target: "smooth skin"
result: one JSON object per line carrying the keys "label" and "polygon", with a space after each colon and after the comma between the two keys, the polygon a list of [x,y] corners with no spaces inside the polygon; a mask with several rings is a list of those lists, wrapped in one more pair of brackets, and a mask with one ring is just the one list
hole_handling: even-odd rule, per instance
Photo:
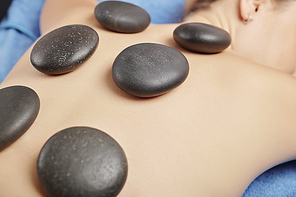
{"label": "smooth skin", "polygon": [[[213,3],[210,9],[191,14],[185,22],[196,21],[215,25],[229,31],[233,39],[232,45],[224,52],[213,55],[203,55],[189,52],[179,47],[172,39],[172,33],[179,24],[161,25],[151,25],[143,32],[136,34],[122,34],[111,32],[103,28],[95,19],[93,12],[96,5],[96,0],[48,0],[42,13],[41,24],[43,34],[62,26],[72,24],[83,24],[93,27],[100,36],[100,42],[95,54],[76,71],[60,76],[49,76],[39,72],[31,65],[29,57],[32,47],[27,51],[2,84],[1,88],[13,85],[23,85],[33,88],[38,94],[41,101],[40,112],[34,124],[20,139],[0,153],[0,196],[19,197],[38,197],[45,196],[37,180],[36,164],[39,151],[47,140],[58,131],[74,126],[87,126],[100,129],[113,137],[123,148],[127,156],[129,167],[128,180],[118,197],[170,197],[191,196],[214,197],[239,197],[256,177],[266,170],[280,163],[296,158],[296,80],[292,76],[296,62],[294,56],[286,56],[285,52],[296,51],[296,37],[286,35],[285,31],[289,30],[291,35],[296,35],[296,6],[294,1],[284,10],[275,9],[271,0],[223,0]],[[120,90],[114,83],[111,76],[112,63],[117,55],[128,46],[144,42],[152,42],[171,46],[181,51],[188,59],[190,66],[190,72],[186,81],[179,87],[165,95],[148,99],[141,99],[130,96]],[[280,29],[274,29],[271,23],[272,13],[278,13]],[[248,24],[242,23],[248,14],[253,14],[255,19]],[[270,29],[274,34],[263,34],[267,31],[258,24]],[[284,46],[280,41],[288,43]]]}

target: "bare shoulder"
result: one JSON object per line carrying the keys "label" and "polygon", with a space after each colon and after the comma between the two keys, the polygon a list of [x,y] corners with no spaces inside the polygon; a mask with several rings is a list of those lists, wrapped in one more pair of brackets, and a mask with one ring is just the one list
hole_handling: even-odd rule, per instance
{"label": "bare shoulder", "polygon": [[60,1],[56,0],[48,0],[45,4],[41,16],[41,33],[43,34],[52,30],[58,27],[63,26],[69,24],[76,24],[78,23],[91,25],[96,20],[93,14],[95,7],[97,4],[96,0],[64,0]]}

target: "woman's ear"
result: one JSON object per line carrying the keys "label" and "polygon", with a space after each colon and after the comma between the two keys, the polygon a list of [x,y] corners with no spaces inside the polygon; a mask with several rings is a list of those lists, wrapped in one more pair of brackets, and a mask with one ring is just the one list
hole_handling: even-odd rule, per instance
{"label": "woman's ear", "polygon": [[241,18],[245,21],[250,21],[250,20],[255,18],[256,13],[258,12],[260,8],[268,2],[271,0],[240,0],[240,14]]}

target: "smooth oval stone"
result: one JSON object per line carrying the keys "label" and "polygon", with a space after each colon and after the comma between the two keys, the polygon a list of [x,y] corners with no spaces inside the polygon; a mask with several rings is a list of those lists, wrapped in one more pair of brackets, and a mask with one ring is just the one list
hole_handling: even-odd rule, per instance
{"label": "smooth oval stone", "polygon": [[175,88],[184,82],[188,75],[189,69],[188,61],[182,53],[171,47],[153,43],[141,43],[129,47],[125,49],[118,55],[113,64],[112,71],[112,77],[117,86],[127,93],[137,97],[154,97],[165,93]]}
{"label": "smooth oval stone", "polygon": [[72,71],[79,67],[82,63],[88,59],[95,51],[99,41],[98,35],[95,30],[87,26],[81,25],[69,25],[54,30],[42,37],[35,45],[32,50],[31,55],[31,62],[34,67],[41,72],[46,74],[53,75],[64,74]]}
{"label": "smooth oval stone", "polygon": [[180,25],[176,28],[173,34],[174,40],[183,48],[193,52],[209,54],[222,52],[224,50],[229,46],[231,42],[231,38],[228,32],[220,28],[205,24],[199,23],[189,23]]}
{"label": "smooth oval stone", "polygon": [[39,181],[47,196],[52,197],[114,197],[120,192],[124,185],[127,177],[127,160],[124,152],[120,146],[115,140],[105,133],[97,129],[86,127],[73,127],[61,131],[52,136],[44,145],[40,152],[37,163],[37,169]]}
{"label": "smooth oval stone", "polygon": [[122,33],[136,33],[140,32],[144,30],[149,26],[151,19],[149,14],[143,9],[135,5],[129,3],[118,1],[107,1],[100,3],[96,6],[95,11],[95,16],[97,20],[101,25],[110,30]]}
{"label": "smooth oval stone", "polygon": [[0,151],[4,149],[13,143],[23,135],[29,128],[33,124],[38,114],[40,106],[40,101],[38,95],[31,89],[27,87],[23,86],[10,86],[0,90]]}

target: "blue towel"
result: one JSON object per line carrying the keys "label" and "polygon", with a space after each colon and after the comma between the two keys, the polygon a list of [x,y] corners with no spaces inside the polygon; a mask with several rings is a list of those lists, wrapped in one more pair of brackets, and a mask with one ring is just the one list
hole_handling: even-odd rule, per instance
{"label": "blue towel", "polygon": [[[23,54],[33,43],[40,35],[39,26],[39,17],[43,4],[46,0],[13,0],[11,5],[8,11],[8,15],[3,20],[0,25],[0,83]],[[273,168],[258,176],[250,185],[243,195],[243,197],[296,197],[296,161],[291,161]],[[184,15],[183,7],[184,5],[184,0],[123,0],[125,1],[139,6],[146,10],[150,14],[152,23],[160,24],[167,23],[176,23],[181,21]],[[104,0],[99,0],[99,2],[106,1]]]}
{"label": "blue towel", "polygon": [[24,53],[40,35],[39,20],[40,13],[45,0],[13,0],[8,10],[6,17],[4,17],[0,24],[0,60],[1,58],[0,67],[0,84],[6,76]]}
{"label": "blue towel", "polygon": [[246,190],[243,196],[244,197],[296,197],[296,161],[291,161],[277,166],[265,172],[256,178],[249,186]]}
{"label": "blue towel", "polygon": [[[184,9],[183,11],[184,4],[184,0],[120,0],[122,1],[134,4],[146,10],[149,14],[151,18],[151,23],[157,24],[176,23],[181,22],[184,16]],[[109,1],[107,0],[98,0],[99,3],[105,1]]]}

